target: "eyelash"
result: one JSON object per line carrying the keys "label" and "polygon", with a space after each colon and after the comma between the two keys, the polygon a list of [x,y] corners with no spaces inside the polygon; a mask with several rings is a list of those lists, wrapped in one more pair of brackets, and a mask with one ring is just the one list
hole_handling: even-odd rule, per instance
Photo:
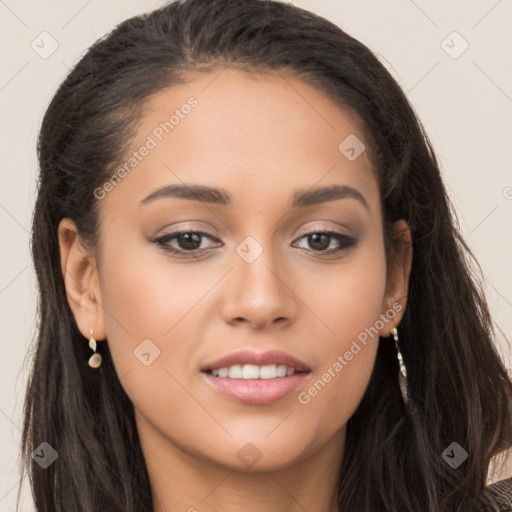
{"label": "eyelash", "polygon": [[[197,257],[205,253],[208,249],[195,249],[188,251],[175,249],[166,244],[171,240],[176,238],[181,235],[186,234],[196,234],[214,241],[218,239],[207,233],[202,231],[186,228],[182,228],[152,240],[165,251],[169,253],[183,257]],[[339,254],[347,251],[359,243],[355,238],[339,232],[330,230],[320,230],[309,231],[300,236],[297,241],[315,234],[328,235],[337,240],[343,246],[337,249],[328,251],[311,251],[322,256],[327,256]]]}

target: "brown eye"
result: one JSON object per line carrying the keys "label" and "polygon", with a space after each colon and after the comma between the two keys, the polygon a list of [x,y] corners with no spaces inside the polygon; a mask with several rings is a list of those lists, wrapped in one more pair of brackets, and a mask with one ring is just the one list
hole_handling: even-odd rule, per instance
{"label": "brown eye", "polygon": [[[334,231],[317,231],[304,234],[299,240],[306,239],[309,248],[316,252],[320,252],[326,254],[335,254],[349,249],[357,244],[357,240],[356,239],[345,234]],[[330,250],[328,250],[333,241],[337,241],[338,247]]]}
{"label": "brown eye", "polygon": [[[203,253],[206,249],[201,247],[201,243],[205,238],[212,241],[217,240],[213,236],[201,231],[188,230],[183,229],[162,236],[155,239],[153,242],[162,247],[164,250],[173,254],[179,254],[187,256],[188,254],[193,255],[199,253]],[[174,245],[169,244],[174,240]]]}

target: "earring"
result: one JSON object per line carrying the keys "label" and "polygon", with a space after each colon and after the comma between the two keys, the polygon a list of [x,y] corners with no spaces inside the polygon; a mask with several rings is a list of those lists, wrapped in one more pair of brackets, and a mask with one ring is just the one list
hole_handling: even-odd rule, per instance
{"label": "earring", "polygon": [[88,363],[90,367],[94,368],[98,368],[101,364],[102,363],[102,359],[101,354],[100,354],[96,352],[97,348],[97,343],[93,336],[92,337],[93,332],[91,328],[91,337],[89,341],[89,346],[94,352],[89,359]]}
{"label": "earring", "polygon": [[399,342],[397,328],[393,327],[391,333],[394,339],[397,352],[397,356],[399,363],[399,383],[404,403],[407,405],[409,401],[408,397],[407,386],[407,372],[399,346]]}

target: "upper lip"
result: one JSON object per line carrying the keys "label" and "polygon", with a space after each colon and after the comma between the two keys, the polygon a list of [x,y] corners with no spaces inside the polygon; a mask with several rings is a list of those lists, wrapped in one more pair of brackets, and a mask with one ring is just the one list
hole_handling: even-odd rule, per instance
{"label": "upper lip", "polygon": [[285,365],[288,367],[295,368],[296,371],[312,371],[306,364],[287,353],[277,350],[272,350],[260,353],[248,350],[242,350],[227,355],[216,360],[208,364],[202,371],[207,371],[227,367],[238,364],[251,364],[259,366],[270,365],[274,364],[279,365]]}

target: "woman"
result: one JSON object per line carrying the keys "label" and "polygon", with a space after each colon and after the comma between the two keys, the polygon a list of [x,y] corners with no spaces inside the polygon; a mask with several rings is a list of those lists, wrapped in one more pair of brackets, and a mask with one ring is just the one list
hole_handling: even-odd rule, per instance
{"label": "woman", "polygon": [[41,291],[39,337],[25,408],[23,449],[30,472],[37,510],[116,511],[427,511],[512,510],[509,481],[485,489],[490,459],[512,447],[512,384],[494,347],[491,317],[468,261],[470,252],[459,234],[430,143],[399,86],[366,47],[323,18],[282,2],[249,0],[185,0],[126,21],[89,49],[59,88],[43,119],[38,147],[41,171],[33,228],[33,257]]}

